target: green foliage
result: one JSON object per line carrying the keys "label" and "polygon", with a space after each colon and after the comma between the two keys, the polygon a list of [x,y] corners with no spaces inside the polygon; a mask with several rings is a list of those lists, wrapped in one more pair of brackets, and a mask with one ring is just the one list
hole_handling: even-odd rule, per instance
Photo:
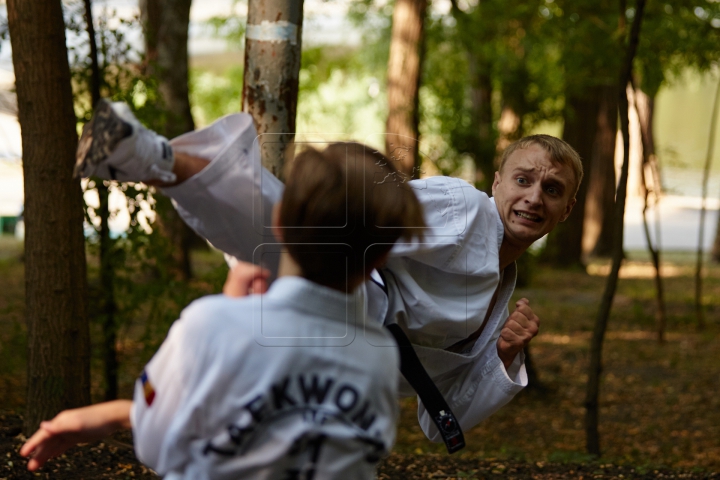
{"label": "green foliage", "polygon": [[193,115],[198,125],[207,125],[213,121],[225,115],[241,111],[242,88],[244,71],[241,66],[232,66],[225,71],[223,75],[219,75],[210,71],[195,69],[190,70],[190,92]]}
{"label": "green foliage", "polygon": [[663,81],[677,79],[688,67],[700,71],[707,71],[720,60],[720,3],[704,0],[677,0],[672,2],[649,2],[646,9],[643,29],[635,65],[643,90],[651,96],[656,94]]}

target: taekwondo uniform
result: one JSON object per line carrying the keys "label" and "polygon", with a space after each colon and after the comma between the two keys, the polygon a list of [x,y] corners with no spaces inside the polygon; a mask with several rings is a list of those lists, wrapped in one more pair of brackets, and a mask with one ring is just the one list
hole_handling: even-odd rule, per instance
{"label": "taekwondo uniform", "polygon": [[136,383],[131,419],[138,459],[168,480],[315,478],[352,480],[373,478],[376,462],[389,452],[394,442],[397,417],[398,354],[388,331],[375,321],[365,322],[365,294],[363,285],[349,295],[292,275],[277,279],[266,294],[235,299],[220,295],[204,297],[190,304],[172,326],[167,337]]}
{"label": "taekwondo uniform", "polygon": [[[463,430],[472,428],[509,402],[527,383],[523,353],[519,354],[507,371],[497,355],[496,343],[509,312],[507,305],[515,286],[516,270],[514,263],[500,272],[499,254],[504,228],[493,199],[462,180],[448,177],[431,177],[409,182],[423,206],[427,229],[422,242],[395,245],[384,268],[373,274],[374,282],[367,282],[368,316],[383,324],[398,323],[412,342],[422,363],[454,412]],[[282,196],[283,184],[261,166],[255,130],[250,115],[240,114],[224,117],[205,129],[185,134],[171,141],[173,150],[212,160],[206,168],[180,185],[162,189],[171,197],[184,220],[199,234],[225,253],[242,260],[261,264],[276,272],[278,258],[268,253],[273,242],[270,225],[272,207]],[[497,290],[497,300],[481,336],[460,353],[449,352],[447,348],[466,338],[481,326]],[[440,434],[420,401],[417,418],[425,434],[433,441],[441,441]],[[412,389],[401,379],[400,394],[413,395]]]}

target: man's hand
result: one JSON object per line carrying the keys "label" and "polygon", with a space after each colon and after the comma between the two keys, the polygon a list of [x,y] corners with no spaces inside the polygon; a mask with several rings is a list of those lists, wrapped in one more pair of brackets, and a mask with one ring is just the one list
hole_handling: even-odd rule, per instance
{"label": "man's hand", "polygon": [[28,470],[34,471],[42,467],[47,460],[64,452],[79,443],[85,443],[99,440],[122,428],[130,428],[130,410],[133,402],[127,400],[118,400],[85,407],[63,411],[51,420],[42,422],[39,429],[23,446],[20,451],[20,455],[26,457],[31,456],[28,465]]}
{"label": "man's hand", "polygon": [[233,297],[243,297],[253,293],[258,294],[264,293],[268,290],[268,285],[267,281],[270,275],[269,271],[258,266],[249,263],[238,261],[230,270],[226,281],[223,288],[223,292],[226,296]]}
{"label": "man's hand", "polygon": [[529,302],[525,297],[516,302],[516,308],[509,316],[501,332],[497,344],[497,348],[498,354],[506,369],[511,365],[518,353],[522,351],[537,334],[539,330],[539,325],[540,321],[529,306]]}

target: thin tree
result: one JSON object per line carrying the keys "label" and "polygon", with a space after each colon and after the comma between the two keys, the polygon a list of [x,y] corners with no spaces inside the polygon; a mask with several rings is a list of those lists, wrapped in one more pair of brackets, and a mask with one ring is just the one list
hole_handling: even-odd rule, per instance
{"label": "thin tree", "polygon": [[[618,85],[618,102],[623,143],[624,157],[619,180],[614,213],[615,217],[614,243],[611,272],[608,277],[596,319],[590,346],[590,362],[585,404],[586,411],[585,422],[587,451],[591,454],[600,455],[600,441],[598,428],[600,379],[602,367],[602,347],[617,284],[618,276],[623,257],[623,238],[624,216],[627,188],[627,181],[629,166],[629,121],[628,114],[629,104],[626,89],[631,79],[633,62],[637,49],[645,5],[645,0],[637,0],[632,24]],[[625,16],[625,8],[621,8],[621,15]]]}
{"label": "thin tree", "polygon": [[286,152],[293,142],[295,132],[298,90],[298,82],[301,59],[301,46],[303,11],[303,0],[249,0],[246,34],[242,109],[252,115],[260,138],[260,151],[263,165],[281,181]]}
{"label": "thin tree", "polygon": [[428,0],[397,0],[394,7],[392,22],[392,30],[387,75],[388,115],[386,125],[386,152],[389,158],[397,162],[397,169],[412,178],[419,178],[419,160],[418,151],[419,133],[418,129],[419,119],[418,111],[420,83],[424,45],[424,23]]}
{"label": "thin tree", "polygon": [[640,171],[644,195],[644,204],[642,212],[644,231],[648,248],[655,270],[656,299],[657,303],[656,316],[656,328],[659,343],[665,343],[666,311],[664,297],[664,291],[661,272],[660,235],[659,226],[656,231],[656,245],[652,239],[647,217],[647,211],[650,206],[650,196],[652,195],[655,214],[656,226],[659,225],[660,179],[657,157],[655,154],[654,137],[652,129],[654,114],[654,103],[653,98],[649,96],[639,88],[632,88],[633,101],[638,114],[642,144],[642,162]]}
{"label": "thin tree", "polygon": [[61,410],[86,405],[90,402],[89,347],[89,331],[87,313],[87,288],[82,199],[79,181],[73,180],[72,175],[77,139],[62,7],[58,0],[8,0],[7,7],[22,137],[26,235],[25,246],[26,321],[28,334],[27,401],[24,429],[27,435],[37,429],[40,421],[51,418]]}
{"label": "thin tree", "polygon": [[705,328],[705,323],[702,302],[702,277],[704,228],[706,208],[706,203],[708,183],[711,164],[714,151],[715,135],[717,125],[718,109],[720,101],[720,82],[718,82],[712,113],[706,159],[703,171],[702,188],[702,199],[700,217],[699,234],[696,263],[695,280],[695,306],[697,322],[697,326],[700,330]]}
{"label": "thin tree", "polygon": [[[102,179],[96,179],[96,186],[99,198],[99,208],[97,213],[100,220],[99,240],[100,244],[100,305],[99,312],[102,318],[102,328],[103,338],[101,350],[104,364],[105,392],[104,396],[105,400],[112,400],[117,398],[118,392],[118,363],[116,347],[117,334],[115,323],[115,314],[117,309],[114,291],[114,270],[112,262],[112,251],[113,243],[110,236],[109,219],[110,215],[109,206],[109,189]],[[93,18],[91,0],[84,0],[86,28],[88,36],[90,49],[90,90],[92,105],[96,106],[100,100],[103,75],[101,71]]]}

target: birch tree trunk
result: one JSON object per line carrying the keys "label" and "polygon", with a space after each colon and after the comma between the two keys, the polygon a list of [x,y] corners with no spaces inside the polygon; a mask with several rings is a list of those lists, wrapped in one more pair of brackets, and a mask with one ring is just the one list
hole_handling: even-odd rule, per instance
{"label": "birch tree trunk", "polygon": [[301,61],[301,48],[303,9],[303,0],[249,0],[245,52],[245,64],[242,109],[253,116],[259,138],[262,163],[269,171],[282,180],[286,154],[293,154],[288,150],[294,139],[296,120],[299,72]]}

